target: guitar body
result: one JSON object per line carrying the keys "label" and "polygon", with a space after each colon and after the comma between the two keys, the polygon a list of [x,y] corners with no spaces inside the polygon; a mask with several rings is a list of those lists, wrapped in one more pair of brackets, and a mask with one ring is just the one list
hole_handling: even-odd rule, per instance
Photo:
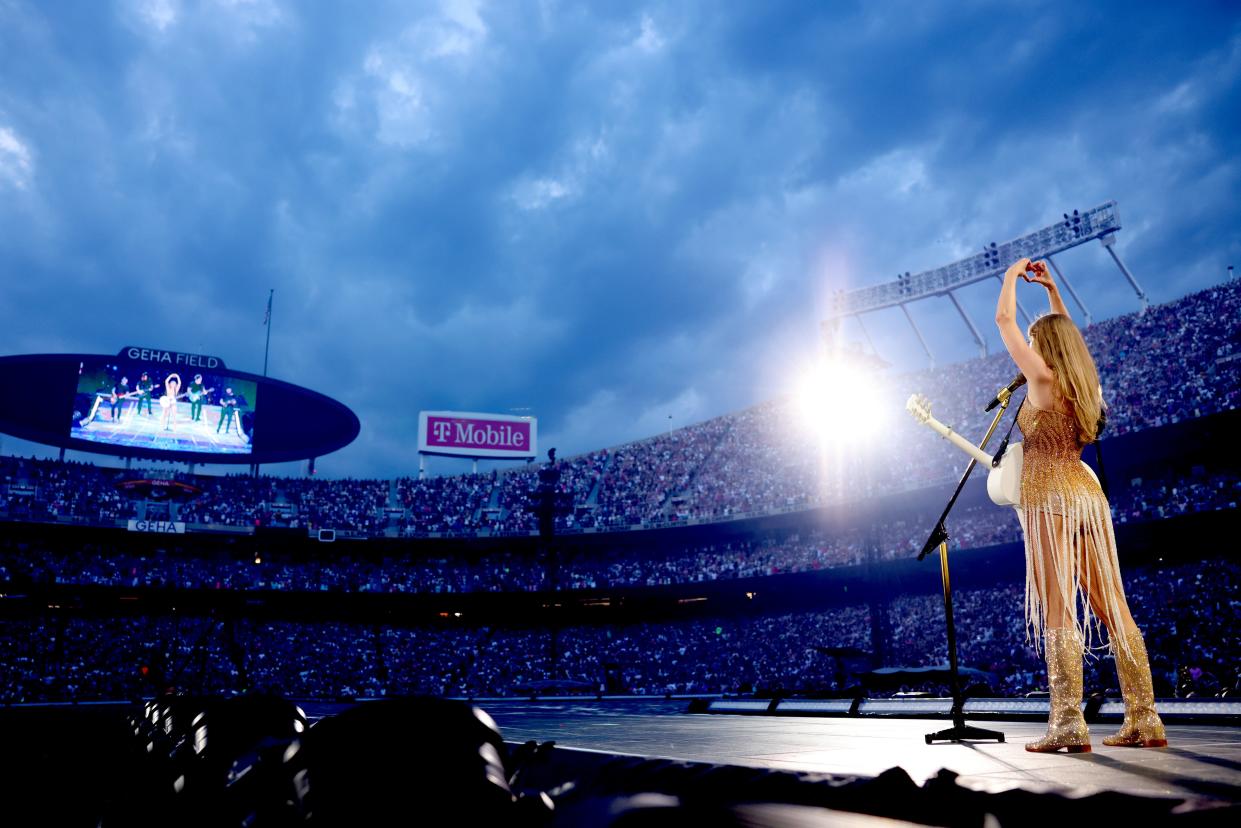
{"label": "guitar body", "polygon": [[[992,468],[989,474],[987,484],[988,496],[996,505],[1020,507],[1021,477],[1024,458],[1022,443],[1012,443],[1007,448],[998,466]],[[1083,467],[1097,484],[1101,483],[1092,467],[1084,461],[1080,461]]]}
{"label": "guitar body", "polygon": [[990,469],[987,481],[987,492],[991,500],[999,506],[1020,506],[1021,488],[1021,478],[1023,459],[1023,448],[1021,443],[1010,443],[1005,451],[998,465]]}
{"label": "guitar body", "polygon": [[[987,466],[989,470],[987,485],[988,496],[996,505],[1016,507],[1020,513],[1022,468],[1024,459],[1022,443],[1012,443],[1008,445],[998,465],[992,466],[992,457],[932,416],[930,401],[924,396],[915,394],[910,397],[906,405],[907,411],[917,420],[939,434],[976,461]],[[1098,478],[1093,469],[1083,461],[1079,461],[1098,485]]]}

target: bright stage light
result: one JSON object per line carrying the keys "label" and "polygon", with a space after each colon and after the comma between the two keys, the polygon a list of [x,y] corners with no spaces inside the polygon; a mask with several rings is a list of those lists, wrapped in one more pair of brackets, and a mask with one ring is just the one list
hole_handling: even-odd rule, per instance
{"label": "bright stage light", "polygon": [[798,410],[804,427],[817,434],[822,445],[851,446],[867,443],[881,431],[887,413],[878,393],[878,379],[872,371],[845,360],[830,359],[813,368],[803,377],[796,397]]}

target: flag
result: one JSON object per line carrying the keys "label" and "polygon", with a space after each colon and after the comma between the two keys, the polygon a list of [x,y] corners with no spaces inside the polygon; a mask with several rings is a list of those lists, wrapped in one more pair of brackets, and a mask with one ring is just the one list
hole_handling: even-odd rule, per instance
{"label": "flag", "polygon": [[274,294],[269,294],[269,300],[267,304],[266,309],[265,317],[263,321],[263,325],[266,326],[269,324],[272,310],[272,299]]}

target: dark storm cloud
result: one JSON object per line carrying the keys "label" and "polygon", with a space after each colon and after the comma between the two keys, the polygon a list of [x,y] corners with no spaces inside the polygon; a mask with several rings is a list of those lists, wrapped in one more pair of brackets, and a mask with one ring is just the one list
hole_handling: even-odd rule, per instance
{"label": "dark storm cloud", "polygon": [[[276,288],[271,373],[343,399],[364,421],[358,443],[319,465],[327,474],[395,475],[417,467],[413,441],[418,409],[518,410],[539,415],[545,443],[573,454],[724,413],[784,391],[810,354],[833,291],[935,266],[1054,220],[1062,210],[1119,200],[1122,252],[1156,302],[1211,283],[1237,254],[1238,110],[1241,28],[1228,5],[1173,8],[1037,3],[1014,9],[1002,4],[611,4],[433,2],[326,6],[258,0],[135,0],[67,7],[0,2],[0,256],[5,282],[0,351],[110,351],[128,342],[219,354],[240,369],[261,368],[266,289]],[[1137,303],[1096,244],[1060,257],[1097,317],[1132,311]],[[968,358],[974,347],[950,304],[940,299],[912,308],[941,360]],[[922,352],[899,312],[866,319],[885,356],[899,366],[918,365]],[[979,285],[960,296],[990,341],[994,286]]]}

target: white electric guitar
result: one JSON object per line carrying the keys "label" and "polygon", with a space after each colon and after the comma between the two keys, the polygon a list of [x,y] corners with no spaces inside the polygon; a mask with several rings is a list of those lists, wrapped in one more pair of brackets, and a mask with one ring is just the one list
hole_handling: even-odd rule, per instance
{"label": "white electric guitar", "polygon": [[[1021,443],[1009,443],[998,465],[993,466],[993,457],[949,427],[935,419],[931,414],[931,403],[924,395],[914,394],[907,400],[906,409],[916,419],[938,433],[985,467],[988,471],[987,489],[989,498],[997,505],[1019,507],[1020,503],[1023,450]],[[1098,483],[1097,477],[1090,466],[1083,462],[1083,466]]]}

